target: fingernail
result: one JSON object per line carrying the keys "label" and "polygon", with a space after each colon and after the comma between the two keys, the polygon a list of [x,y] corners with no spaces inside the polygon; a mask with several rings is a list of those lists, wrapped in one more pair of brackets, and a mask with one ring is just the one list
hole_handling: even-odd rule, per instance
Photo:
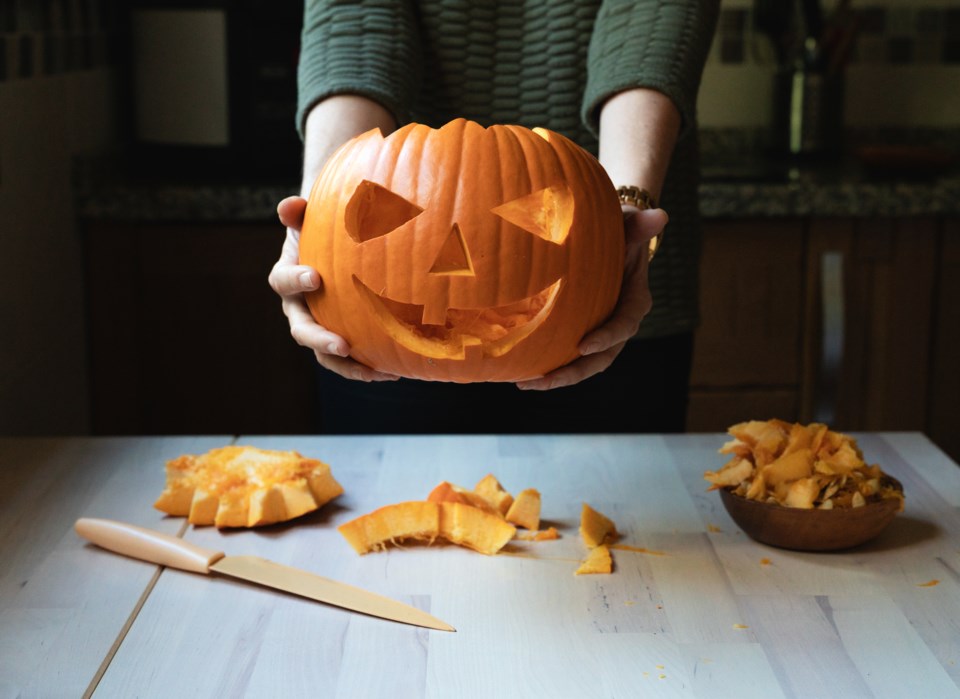
{"label": "fingernail", "polygon": [[341,355],[341,352],[338,343],[332,341],[327,347],[328,353],[336,355]]}
{"label": "fingernail", "polygon": [[315,285],[310,272],[305,272],[300,275],[300,281],[303,286],[307,288],[313,288]]}
{"label": "fingernail", "polygon": [[581,355],[587,355],[592,354],[597,352],[600,348],[599,344],[595,343],[588,343],[581,348]]}

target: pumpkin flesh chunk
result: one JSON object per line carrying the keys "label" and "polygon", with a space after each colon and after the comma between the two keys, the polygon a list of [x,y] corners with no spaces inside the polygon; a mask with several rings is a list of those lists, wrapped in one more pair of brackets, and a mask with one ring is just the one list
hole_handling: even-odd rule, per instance
{"label": "pumpkin flesh chunk", "polygon": [[476,484],[473,491],[481,496],[494,507],[499,511],[501,515],[505,515],[512,504],[514,499],[510,492],[506,491],[493,474],[488,474]]}
{"label": "pumpkin flesh chunk", "polygon": [[520,492],[509,509],[505,517],[507,521],[532,531],[539,529],[541,502],[541,495],[536,489],[527,489]]}
{"label": "pumpkin flesh chunk", "polygon": [[486,555],[494,555],[516,535],[516,528],[498,516],[466,504],[451,502],[439,502],[440,514],[439,527],[441,536],[453,543],[470,548]]}
{"label": "pumpkin flesh chunk", "polygon": [[455,502],[472,506],[498,516],[500,516],[499,511],[484,498],[480,495],[476,493],[450,483],[446,481],[443,481],[431,491],[427,498],[428,502]]}
{"label": "pumpkin flesh chunk", "polygon": [[585,503],[582,504],[580,532],[585,544],[590,548],[594,548],[615,541],[618,535],[615,525],[611,520]]}
{"label": "pumpkin flesh chunk", "polygon": [[612,572],[613,563],[611,553],[606,545],[600,545],[591,549],[587,557],[581,564],[575,572],[575,575],[592,574],[608,574]]}

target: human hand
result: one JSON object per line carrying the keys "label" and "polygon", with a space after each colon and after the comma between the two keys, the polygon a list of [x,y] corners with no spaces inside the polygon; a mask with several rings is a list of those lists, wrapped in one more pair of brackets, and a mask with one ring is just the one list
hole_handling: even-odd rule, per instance
{"label": "human hand", "polygon": [[517,387],[526,390],[546,390],[572,385],[603,371],[610,366],[630,338],[636,334],[642,320],[652,307],[652,298],[649,289],[648,277],[649,257],[649,241],[662,233],[668,219],[666,212],[661,209],[642,210],[625,204],[623,210],[626,244],[624,278],[618,301],[613,313],[604,324],[587,334],[579,344],[580,358],[539,378],[516,383]]}
{"label": "human hand", "polygon": [[367,381],[380,381],[395,380],[399,377],[374,370],[349,358],[350,347],[346,340],[316,323],[305,300],[304,293],[320,289],[323,282],[317,270],[299,263],[299,238],[307,202],[303,197],[291,196],[281,201],[277,208],[278,217],[287,230],[280,257],[273,267],[268,278],[270,286],[281,297],[283,311],[288,319],[291,335],[298,344],[312,350],[319,364],[345,378]]}

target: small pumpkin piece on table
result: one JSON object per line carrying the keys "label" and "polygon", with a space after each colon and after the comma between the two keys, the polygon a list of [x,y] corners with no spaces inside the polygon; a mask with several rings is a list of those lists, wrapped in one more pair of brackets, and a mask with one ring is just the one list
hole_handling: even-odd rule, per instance
{"label": "small pumpkin piece on table", "polygon": [[587,557],[574,573],[575,575],[592,574],[609,574],[612,572],[613,562],[609,549],[606,545],[600,545],[591,549]]}
{"label": "small pumpkin piece on table", "polygon": [[525,489],[519,493],[507,512],[505,517],[507,521],[532,531],[538,530],[540,521],[541,499],[540,493],[535,489]]}
{"label": "small pumpkin piece on table", "polygon": [[466,504],[455,502],[440,502],[439,507],[439,532],[442,537],[455,544],[467,547],[487,555],[494,555],[516,535],[516,528],[497,515]]}
{"label": "small pumpkin piece on table", "polygon": [[544,530],[535,530],[523,535],[518,534],[516,538],[519,540],[532,541],[539,541],[556,540],[560,538],[558,530],[553,526],[552,526]]}
{"label": "small pumpkin piece on table", "polygon": [[357,553],[364,554],[371,551],[384,549],[387,544],[411,539],[431,543],[440,535],[440,505],[432,502],[410,501],[388,505],[356,518],[338,527],[340,532]]}
{"label": "small pumpkin piece on table", "polygon": [[503,517],[498,509],[482,496],[477,493],[451,483],[444,481],[435,487],[427,497],[427,501],[438,503],[444,502],[465,504],[475,507],[498,517]]}
{"label": "small pumpkin piece on table", "polygon": [[498,510],[501,514],[505,516],[513,503],[514,498],[502,485],[492,473],[487,475],[478,482],[474,488],[474,492],[481,496]]}
{"label": "small pumpkin piece on table", "polygon": [[585,544],[591,549],[606,544],[615,542],[618,536],[615,524],[609,518],[590,507],[587,503],[583,503],[581,514],[580,533]]}

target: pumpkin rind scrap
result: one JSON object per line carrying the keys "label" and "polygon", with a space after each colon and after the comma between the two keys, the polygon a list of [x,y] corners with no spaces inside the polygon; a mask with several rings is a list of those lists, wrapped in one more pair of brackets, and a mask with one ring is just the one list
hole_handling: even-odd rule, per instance
{"label": "pumpkin rind scrap", "polygon": [[411,539],[432,543],[440,533],[440,509],[436,502],[409,501],[388,505],[356,518],[338,527],[339,531],[353,548],[360,554],[385,548],[386,544]]}
{"label": "pumpkin rind scrap", "polygon": [[541,495],[536,489],[527,489],[520,492],[509,509],[505,517],[507,521],[532,531],[539,529],[541,503]]}
{"label": "pumpkin rind scrap", "polygon": [[376,129],[347,142],[327,162],[311,191],[300,239],[300,261],[316,268],[324,281],[321,289],[306,296],[317,322],[348,340],[353,358],[380,371],[411,378],[459,382],[524,380],[540,376],[578,357],[577,345],[584,335],[608,318],[616,303],[623,275],[624,235],[620,205],[611,181],[594,157],[566,138],[548,130],[499,125],[487,128],[459,118],[438,129],[412,123],[385,137]]}
{"label": "pumpkin rind scrap", "polygon": [[509,492],[505,490],[496,477],[492,473],[487,475],[478,482],[474,488],[474,492],[482,497],[499,511],[501,515],[505,516],[510,507],[513,503],[514,498]]}
{"label": "pumpkin rind scrap", "polygon": [[590,507],[586,502],[582,504],[580,531],[584,543],[589,547],[594,548],[615,541],[618,535],[615,525],[609,518]]}
{"label": "pumpkin rind scrap", "polygon": [[470,548],[484,554],[491,555],[496,553],[513,538],[517,529],[499,516],[465,504],[452,502],[440,502],[440,536],[453,543]]}
{"label": "pumpkin rind scrap", "polygon": [[212,450],[202,455],[183,455],[168,462],[166,466],[167,482],[164,490],[154,504],[157,509],[172,515],[187,516],[191,524],[224,527],[255,527],[290,520],[317,509],[342,493],[343,489],[333,476],[328,465],[320,461],[304,457],[296,451],[274,451],[245,446],[230,446]]}
{"label": "pumpkin rind scrap", "polygon": [[575,572],[575,575],[590,574],[608,574],[612,572],[613,563],[611,553],[606,545],[599,545],[591,549],[587,557],[581,564]]}
{"label": "pumpkin rind scrap", "polygon": [[501,516],[499,510],[489,502],[482,496],[472,491],[467,490],[460,486],[444,481],[435,487],[427,497],[427,501],[436,503],[445,502],[454,502],[472,506],[494,515]]}

